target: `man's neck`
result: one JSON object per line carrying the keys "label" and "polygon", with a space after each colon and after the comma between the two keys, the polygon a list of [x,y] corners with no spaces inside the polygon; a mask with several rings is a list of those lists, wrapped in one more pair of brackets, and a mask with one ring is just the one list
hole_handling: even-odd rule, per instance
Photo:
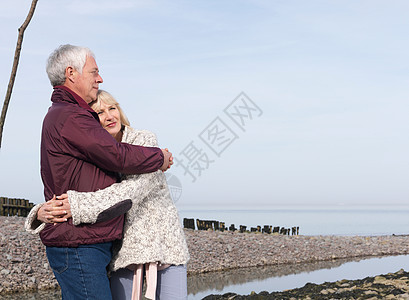
{"label": "man's neck", "polygon": [[74,91],[69,87],[66,85],[59,85],[61,86],[56,86],[53,88],[61,88],[65,90],[70,93],[81,107],[90,111],[94,112],[89,106],[87,102],[83,99]]}
{"label": "man's neck", "polygon": [[79,91],[77,89],[75,85],[71,84],[71,82],[67,81],[61,86],[63,86],[67,88],[72,92],[74,93],[84,101],[88,104],[88,102],[81,96]]}

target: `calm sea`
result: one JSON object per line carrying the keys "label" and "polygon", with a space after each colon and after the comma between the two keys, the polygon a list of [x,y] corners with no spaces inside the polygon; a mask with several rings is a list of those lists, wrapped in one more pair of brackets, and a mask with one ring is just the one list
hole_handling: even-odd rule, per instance
{"label": "calm sea", "polygon": [[237,229],[241,225],[247,226],[247,228],[268,225],[290,228],[288,227],[299,226],[299,234],[304,235],[377,235],[404,234],[409,234],[409,206],[398,206],[366,206],[346,207],[342,206],[330,207],[284,207],[273,209],[226,210],[184,209],[179,210],[180,219],[187,218],[191,218],[205,220],[214,220],[224,222],[227,227],[234,223]]}

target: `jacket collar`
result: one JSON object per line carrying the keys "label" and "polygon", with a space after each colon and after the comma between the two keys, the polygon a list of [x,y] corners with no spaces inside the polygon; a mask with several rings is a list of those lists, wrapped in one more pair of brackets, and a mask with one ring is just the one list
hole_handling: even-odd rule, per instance
{"label": "jacket collar", "polygon": [[52,96],[51,95],[51,100],[53,103],[64,102],[75,104],[79,105],[79,106],[88,111],[99,121],[99,118],[97,113],[89,107],[89,105],[77,94],[67,87],[66,86],[58,85],[60,86],[55,86],[54,89]]}

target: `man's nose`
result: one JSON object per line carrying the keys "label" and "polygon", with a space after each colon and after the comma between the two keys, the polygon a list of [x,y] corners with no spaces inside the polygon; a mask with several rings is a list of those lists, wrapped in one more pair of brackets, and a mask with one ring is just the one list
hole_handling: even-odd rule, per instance
{"label": "man's nose", "polygon": [[98,74],[98,76],[96,80],[97,83],[103,83],[103,79],[102,79],[101,75]]}

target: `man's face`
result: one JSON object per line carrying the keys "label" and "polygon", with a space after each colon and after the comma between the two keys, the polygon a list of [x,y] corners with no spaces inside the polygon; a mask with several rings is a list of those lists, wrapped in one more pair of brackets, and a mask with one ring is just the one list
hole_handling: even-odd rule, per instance
{"label": "man's face", "polygon": [[86,61],[81,74],[77,73],[77,77],[74,84],[75,91],[82,99],[88,103],[92,102],[92,101],[96,100],[99,84],[103,82],[102,78],[99,74],[99,70],[95,60],[93,57],[87,57]]}

